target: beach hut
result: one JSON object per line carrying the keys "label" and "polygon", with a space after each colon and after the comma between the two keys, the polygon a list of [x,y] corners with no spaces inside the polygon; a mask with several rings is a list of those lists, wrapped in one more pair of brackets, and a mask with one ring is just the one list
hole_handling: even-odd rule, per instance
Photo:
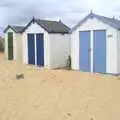
{"label": "beach hut", "polygon": [[28,24],[25,28],[23,34],[23,60],[25,64],[30,64],[42,67],[49,68],[57,68],[66,66],[66,61],[68,57],[70,54],[70,42],[69,27],[64,24],[60,21],[55,21],[43,20],[35,18],[33,18]]}
{"label": "beach hut", "polygon": [[72,65],[72,69],[74,69],[86,72],[105,73],[115,74],[119,74],[120,72],[120,22],[118,19],[106,17],[92,13],[91,13],[88,15],[83,19],[73,28],[72,27],[71,42],[71,51]]}
{"label": "beach hut", "polygon": [[23,48],[22,46],[23,46],[22,36],[22,32],[24,28],[23,26],[12,26],[8,25],[8,27],[4,30],[5,36],[5,59],[10,60],[17,60],[21,62],[23,62],[23,50],[22,52]]}

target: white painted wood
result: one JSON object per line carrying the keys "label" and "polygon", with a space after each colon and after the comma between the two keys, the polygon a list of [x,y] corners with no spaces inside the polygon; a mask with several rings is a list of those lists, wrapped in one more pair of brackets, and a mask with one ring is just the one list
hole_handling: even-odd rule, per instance
{"label": "white painted wood", "polygon": [[37,46],[36,35],[34,34],[35,46],[35,65],[37,65]]}
{"label": "white painted wood", "polygon": [[4,47],[5,51],[5,60],[8,60],[8,40],[7,42],[8,36],[6,32],[5,34],[5,43]]}
{"label": "white painted wood", "polygon": [[23,53],[22,48],[23,47],[22,40],[22,34],[16,33],[10,28],[6,31],[5,36],[5,59],[8,60],[8,32],[12,32],[13,34],[13,60],[18,60],[16,61],[22,62]]}
{"label": "white painted wood", "polygon": [[[68,34],[62,35],[64,34],[51,34],[46,31],[36,23],[32,23],[25,31],[23,35],[23,40],[24,38],[23,45],[23,49],[24,53],[23,51],[24,58],[23,60],[25,64],[28,64],[28,53],[27,44],[28,46],[27,39],[27,34],[30,33],[35,33],[33,34],[39,33],[43,33],[44,35],[44,67],[47,68],[52,68],[61,67],[65,66],[65,62],[67,58],[67,57],[70,53],[70,36]],[[35,51],[35,56],[36,54],[36,49]]]}
{"label": "white painted wood", "polygon": [[93,31],[91,31],[91,72],[93,72],[93,61],[94,63],[93,58],[93,50],[94,52],[93,43]]}
{"label": "white painted wood", "polygon": [[[49,47],[48,43],[49,45],[49,36],[47,32],[36,23],[33,24],[33,22],[25,31],[23,35],[23,40],[24,38],[23,45],[24,47],[23,48],[24,54],[23,52],[24,59],[25,60],[23,60],[25,64],[28,64],[28,40],[27,42],[28,38],[27,40],[27,34],[31,34],[29,33],[33,34],[32,33],[36,34],[39,33],[43,33],[44,35],[44,61],[45,67],[47,67],[49,62],[49,57],[48,56],[49,52],[48,54],[49,49],[48,45]],[[36,54],[36,49],[35,51],[35,57],[37,53]],[[36,48],[36,46],[34,47]],[[36,45],[36,42],[35,43]]]}
{"label": "white painted wood", "polygon": [[72,65],[72,69],[79,70],[79,65],[80,67],[79,62],[79,56],[80,58],[79,53],[79,43],[80,45],[79,36],[79,30],[78,32],[77,30],[73,32],[71,36],[71,51]]}
{"label": "white painted wood", "polygon": [[70,54],[70,36],[67,34],[62,35],[64,34],[50,34],[50,67],[53,68],[65,67],[66,65],[67,59]]}
{"label": "white painted wood", "polygon": [[118,57],[117,62],[118,66],[117,64],[118,73],[120,73],[120,31],[117,31],[117,55]]}
{"label": "white painted wood", "polygon": [[25,32],[23,34],[23,62],[24,64],[28,64],[28,45],[27,36]]}
{"label": "white painted wood", "polygon": [[[89,31],[98,30],[106,30],[106,45],[107,43],[106,49],[107,53],[106,54],[106,60],[107,66],[106,64],[107,72],[108,73],[115,73],[115,74],[119,72],[120,72],[119,70],[118,72],[117,62],[118,60],[117,53],[118,55],[117,50],[117,30],[102,22],[95,18],[91,19],[89,19],[86,21],[79,27],[75,30],[73,32],[71,36],[72,44],[71,54],[72,58],[72,67],[73,69],[77,69],[78,71],[79,67],[79,43],[80,45],[79,40],[79,32],[82,31],[86,31],[91,30]],[[91,61],[91,72],[93,72],[93,41],[92,34],[91,39],[91,58],[92,56]],[[109,37],[109,35],[112,35],[112,37]],[[91,33],[93,34],[92,31]]]}
{"label": "white painted wood", "polygon": [[16,52],[16,34],[12,29],[8,29],[5,34],[5,57],[8,61],[8,32],[12,32],[13,34],[13,60],[16,60],[16,55],[17,57]]}
{"label": "white painted wood", "polygon": [[21,63],[23,63],[23,46],[22,41],[23,43],[22,38],[22,34],[18,34],[20,33],[16,34],[16,60]]}

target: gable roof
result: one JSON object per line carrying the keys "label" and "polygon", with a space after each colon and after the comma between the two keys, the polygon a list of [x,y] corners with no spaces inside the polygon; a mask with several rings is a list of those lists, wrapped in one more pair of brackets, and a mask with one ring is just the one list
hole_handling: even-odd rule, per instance
{"label": "gable roof", "polygon": [[24,29],[24,31],[32,24],[30,23],[34,23],[35,22],[39,25],[45,30],[49,33],[69,33],[70,29],[69,27],[64,24],[60,21],[59,22],[57,21],[53,21],[45,20],[37,19],[33,18]]}
{"label": "gable roof", "polygon": [[120,20],[118,20],[114,18],[105,17],[100,15],[97,15],[93,13],[88,14],[83,20],[82,20],[74,27],[72,29],[73,32],[77,27],[82,25],[87,19],[91,18],[95,18],[101,21],[106,24],[107,24],[112,27],[116,29],[120,30]]}
{"label": "gable roof", "polygon": [[4,30],[4,34],[10,27],[14,32],[18,33],[22,33],[23,29],[24,31],[24,26],[12,26],[8,25],[6,29]]}

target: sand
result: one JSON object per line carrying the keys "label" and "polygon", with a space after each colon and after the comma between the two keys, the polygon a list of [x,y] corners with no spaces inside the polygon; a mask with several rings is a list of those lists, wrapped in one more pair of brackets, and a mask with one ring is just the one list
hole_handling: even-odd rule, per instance
{"label": "sand", "polygon": [[[85,73],[80,72],[76,71],[54,70],[46,70],[42,68],[38,68],[33,66],[23,65],[14,61],[7,61],[3,60],[3,56],[1,53],[0,62],[0,120],[120,120],[120,94],[119,96],[120,88],[120,78],[118,77],[105,75]],[[16,73],[24,73],[24,79],[16,80]]]}

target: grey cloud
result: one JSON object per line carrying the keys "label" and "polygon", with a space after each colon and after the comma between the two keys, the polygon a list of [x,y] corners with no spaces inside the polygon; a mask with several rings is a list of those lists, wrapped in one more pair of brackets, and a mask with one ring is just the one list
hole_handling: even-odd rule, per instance
{"label": "grey cloud", "polygon": [[4,13],[6,14],[3,14],[4,22],[0,21],[2,25],[3,24],[21,24],[23,20],[23,24],[24,23],[33,16],[35,16],[41,18],[58,18],[65,19],[65,17],[69,16],[74,13],[75,14],[81,12],[85,12],[85,11],[82,6],[81,8],[75,7],[75,2],[74,2],[71,0],[67,1],[69,0],[63,1],[65,0],[47,0],[41,1],[37,0],[31,1],[27,0],[23,1],[25,0],[18,1],[14,0],[2,0],[0,4],[0,7],[5,7],[4,9]]}
{"label": "grey cloud", "polygon": [[3,7],[10,8],[14,7],[18,5],[18,2],[7,0],[1,0],[0,3],[0,7]]}
{"label": "grey cloud", "polygon": [[[120,7],[120,2],[119,0],[115,2],[111,0],[83,0],[85,1],[81,0],[0,0],[0,11],[1,17],[0,22],[0,26],[5,26],[8,24],[24,24],[28,22],[33,16],[38,17],[42,19],[45,18],[45,19],[50,18],[54,19],[59,18],[64,22],[69,25],[72,26],[75,24],[85,16],[92,8],[96,13],[108,16],[119,15],[119,10],[120,12],[119,5]],[[108,4],[107,6],[105,5]]]}

